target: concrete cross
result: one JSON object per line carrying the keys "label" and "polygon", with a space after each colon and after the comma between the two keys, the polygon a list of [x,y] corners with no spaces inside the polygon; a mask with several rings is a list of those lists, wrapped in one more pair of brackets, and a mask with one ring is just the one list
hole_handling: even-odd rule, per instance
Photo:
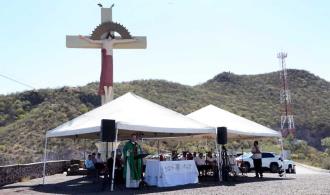
{"label": "concrete cross", "polygon": [[[93,36],[69,35],[66,36],[66,48],[78,48],[101,49],[102,57],[102,64],[100,80],[99,89],[98,93],[101,95],[101,103],[102,105],[112,100],[113,98],[113,49],[145,49],[147,41],[145,36],[133,36],[129,38],[118,37],[113,36],[114,31],[102,32],[105,30],[100,28],[101,32],[100,36],[96,40]],[[112,7],[108,8],[101,8],[101,25],[107,23],[112,22]]]}

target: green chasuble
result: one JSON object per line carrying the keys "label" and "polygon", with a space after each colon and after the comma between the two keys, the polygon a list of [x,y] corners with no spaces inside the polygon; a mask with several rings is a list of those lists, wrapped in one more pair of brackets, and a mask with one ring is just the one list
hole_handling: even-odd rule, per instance
{"label": "green chasuble", "polygon": [[130,167],[130,177],[132,177],[128,179],[136,180],[140,180],[142,175],[142,158],[134,158],[138,155],[142,153],[141,147],[135,142],[128,141],[125,145],[123,149],[124,157],[125,161],[124,172],[124,178],[126,178],[127,164],[127,160]]}

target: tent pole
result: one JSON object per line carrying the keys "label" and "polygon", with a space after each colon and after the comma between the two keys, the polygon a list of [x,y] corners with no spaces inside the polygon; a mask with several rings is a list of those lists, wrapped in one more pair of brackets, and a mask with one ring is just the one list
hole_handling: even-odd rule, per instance
{"label": "tent pole", "polygon": [[217,137],[215,140],[216,151],[218,152],[218,156],[217,159],[218,157],[217,161],[218,165],[218,170],[219,182],[222,182],[222,169],[221,171],[222,167],[220,165],[223,163],[220,163],[221,159],[220,154],[221,156],[221,148],[220,146],[220,150],[219,152],[218,148],[219,150],[217,142]]}
{"label": "tent pole", "polygon": [[114,142],[112,142],[111,145],[111,150],[114,151]]}
{"label": "tent pole", "polygon": [[160,140],[158,138],[158,145],[157,143],[158,151],[158,157],[160,161]]}
{"label": "tent pole", "polygon": [[[106,142],[106,161],[108,158],[108,142]],[[112,147],[112,149],[113,149],[113,148]]]}
{"label": "tent pole", "polygon": [[[242,158],[241,165],[240,165],[243,169],[243,155],[244,153],[243,146],[241,147],[242,153]],[[242,175],[243,177],[243,171],[241,171]]]}
{"label": "tent pole", "polygon": [[84,139],[84,160],[86,160],[86,139]]}
{"label": "tent pole", "polygon": [[114,151],[113,161],[112,170],[111,185],[111,191],[114,191],[114,182],[115,168],[116,158],[117,144],[118,134],[117,123],[116,125],[116,132],[114,148],[115,148]]}
{"label": "tent pole", "polygon": [[45,179],[46,171],[46,167],[47,153],[47,134],[45,140],[44,153],[43,168],[43,186],[45,183]]}

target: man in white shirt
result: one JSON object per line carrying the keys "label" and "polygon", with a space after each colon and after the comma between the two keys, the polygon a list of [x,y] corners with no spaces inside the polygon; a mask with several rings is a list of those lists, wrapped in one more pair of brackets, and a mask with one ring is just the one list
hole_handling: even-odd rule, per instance
{"label": "man in white shirt", "polygon": [[254,145],[251,150],[252,154],[253,154],[252,157],[254,165],[256,177],[259,178],[259,174],[261,178],[263,177],[262,168],[262,154],[260,149],[258,145],[258,141],[254,141]]}

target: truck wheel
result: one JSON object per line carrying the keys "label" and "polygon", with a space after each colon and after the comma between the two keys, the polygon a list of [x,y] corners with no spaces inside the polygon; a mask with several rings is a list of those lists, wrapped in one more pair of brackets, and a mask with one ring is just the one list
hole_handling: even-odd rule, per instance
{"label": "truck wheel", "polygon": [[250,172],[251,168],[250,170],[250,163],[248,162],[244,162],[244,166],[246,170],[246,172]]}

